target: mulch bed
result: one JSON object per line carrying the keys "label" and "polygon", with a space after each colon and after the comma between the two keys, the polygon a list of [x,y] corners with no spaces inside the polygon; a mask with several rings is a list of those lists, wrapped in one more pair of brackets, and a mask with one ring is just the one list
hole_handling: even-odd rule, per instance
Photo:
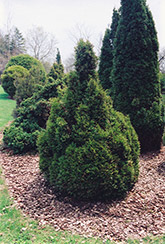
{"label": "mulch bed", "polygon": [[39,163],[39,157],[36,155],[31,155],[17,156],[13,155],[9,152],[0,152],[0,163],[2,166],[10,194],[14,199],[16,206],[23,211],[24,214],[29,216],[34,219],[38,220],[40,225],[43,226],[46,224],[54,225],[55,230],[66,230],[89,237],[93,236],[102,238],[105,240],[107,239],[124,241],[128,238],[142,238],[150,234],[159,235],[165,233],[164,218],[165,214],[164,205],[165,187],[164,183],[165,177],[165,147],[163,147],[160,152],[142,155],[140,158],[140,173],[138,182],[124,200],[110,203],[105,203],[99,202],[95,203],[77,202],[67,198],[59,198],[50,188],[40,172],[38,165]]}

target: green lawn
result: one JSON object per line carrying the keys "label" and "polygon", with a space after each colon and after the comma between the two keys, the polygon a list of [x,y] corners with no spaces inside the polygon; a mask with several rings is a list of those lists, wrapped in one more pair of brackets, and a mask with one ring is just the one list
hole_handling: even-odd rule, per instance
{"label": "green lawn", "polygon": [[13,120],[12,114],[14,107],[15,109],[16,103],[14,100],[8,98],[8,94],[4,92],[3,88],[0,85],[0,131],[9,121]]}

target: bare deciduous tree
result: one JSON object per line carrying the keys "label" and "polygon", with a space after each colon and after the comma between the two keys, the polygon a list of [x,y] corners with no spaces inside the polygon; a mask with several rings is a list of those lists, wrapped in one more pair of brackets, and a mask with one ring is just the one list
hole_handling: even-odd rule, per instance
{"label": "bare deciduous tree", "polygon": [[78,44],[77,43],[80,39],[84,39],[86,42],[86,40],[90,40],[91,36],[92,36],[92,32],[90,28],[84,24],[77,23],[72,29],[69,33],[70,40],[71,39],[74,43],[74,44]]}
{"label": "bare deciduous tree", "polygon": [[42,27],[38,27],[34,26],[33,28],[28,31],[26,39],[27,52],[30,52],[28,53],[42,62],[49,61],[51,62],[52,60],[54,61],[56,56],[57,42],[56,38],[51,34],[45,31],[44,30]]}
{"label": "bare deciduous tree", "polygon": [[66,74],[67,73],[74,70],[75,56],[73,52],[64,62],[65,70]]}

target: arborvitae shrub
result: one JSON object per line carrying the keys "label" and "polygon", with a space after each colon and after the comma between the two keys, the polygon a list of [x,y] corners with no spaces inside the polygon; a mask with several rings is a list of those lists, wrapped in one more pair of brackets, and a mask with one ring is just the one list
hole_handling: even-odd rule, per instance
{"label": "arborvitae shrub", "polygon": [[[51,185],[61,194],[66,194],[72,197],[80,199],[91,200],[100,199],[100,200],[120,198],[124,196],[132,187],[137,180],[138,176],[139,143],[135,132],[128,118],[113,109],[110,97],[108,97],[99,84],[99,81],[95,78],[90,79],[93,73],[94,78],[94,65],[88,76],[86,69],[93,66],[89,63],[87,65],[84,61],[94,63],[93,59],[88,58],[88,51],[90,57],[94,56],[91,44],[81,40],[76,49],[78,56],[82,61],[78,60],[77,61],[81,68],[80,73],[78,68],[76,73],[72,73],[68,82],[68,88],[61,99],[57,98],[53,102],[49,118],[47,124],[46,130],[41,133],[38,140],[38,145],[40,156],[40,168]],[[83,74],[83,67],[85,70],[85,74]],[[85,55],[87,59],[83,59]]]}
{"label": "arborvitae shrub", "polygon": [[58,93],[58,87],[61,86],[61,81],[57,81],[53,83],[47,84],[43,87],[41,85],[38,92],[37,92],[31,97],[22,102],[19,107],[16,111],[17,117],[11,125],[4,130],[3,140],[5,147],[10,148],[15,153],[24,153],[32,150],[36,150],[36,142],[39,132],[45,128],[48,117],[49,117],[51,104],[50,99],[51,98],[57,97]]}
{"label": "arborvitae shrub", "polygon": [[141,146],[141,151],[144,152],[160,149],[162,140],[163,130],[163,120],[161,112],[161,104],[160,83],[158,73],[159,73],[158,66],[158,46],[157,35],[151,13],[146,5],[146,1],[142,0],[121,0],[121,15],[116,35],[114,56],[112,73],[113,87],[113,96],[114,108],[123,113],[130,116],[131,122],[137,132]]}

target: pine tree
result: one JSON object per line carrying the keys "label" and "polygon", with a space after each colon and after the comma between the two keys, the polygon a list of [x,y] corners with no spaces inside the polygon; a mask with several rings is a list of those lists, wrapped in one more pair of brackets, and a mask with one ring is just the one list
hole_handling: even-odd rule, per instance
{"label": "pine tree", "polygon": [[38,145],[40,156],[40,168],[48,180],[59,193],[68,195],[75,198],[88,200],[93,199],[109,199],[120,198],[124,196],[128,190],[130,190],[136,181],[138,176],[138,167],[139,145],[136,133],[130,123],[129,119],[125,117],[120,113],[115,111],[112,107],[111,100],[99,84],[95,74],[96,63],[97,59],[93,51],[92,45],[87,41],[80,40],[75,50],[76,55],[76,71],[70,74],[68,82],[68,87],[65,92],[64,97],[55,99],[52,105],[50,116],[48,120],[46,130],[39,136]]}
{"label": "pine tree", "polygon": [[5,35],[4,41],[5,39],[5,44],[6,50],[8,50],[11,56],[20,54],[24,53],[25,49],[25,41],[22,34],[16,26],[13,31],[12,29],[10,34]]}
{"label": "pine tree", "polygon": [[114,42],[116,33],[119,20],[120,16],[119,11],[118,12],[115,8],[113,11],[112,22],[110,29],[108,28],[106,29],[105,34],[103,40],[101,51],[99,67],[99,78],[102,85],[104,89],[111,89],[112,85],[112,83],[110,77],[112,69],[113,64],[113,60]]}
{"label": "pine tree", "polygon": [[17,27],[15,27],[14,32],[12,39],[12,43],[14,44],[14,49],[11,50],[14,51],[14,55],[18,55],[19,54],[24,53],[25,49],[25,42],[24,38],[22,34]]}
{"label": "pine tree", "polygon": [[160,97],[160,85],[158,75],[158,59],[157,55],[158,51],[158,42],[155,28],[151,13],[146,5],[146,0],[121,0],[121,16],[116,36],[113,69],[112,75],[113,85],[113,95],[114,107],[125,114],[129,115],[132,123],[139,137],[142,151],[149,151],[159,149],[161,144],[163,129],[163,125],[161,113]]}

